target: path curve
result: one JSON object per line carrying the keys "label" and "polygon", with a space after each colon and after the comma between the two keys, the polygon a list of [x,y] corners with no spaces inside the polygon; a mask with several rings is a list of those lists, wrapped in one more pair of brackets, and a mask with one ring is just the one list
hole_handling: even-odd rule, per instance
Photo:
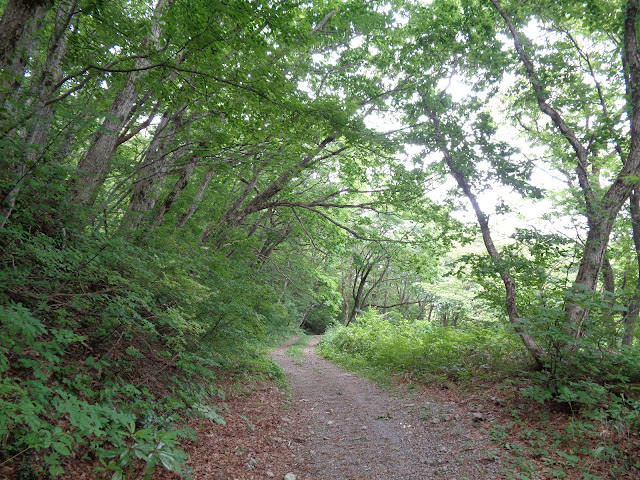
{"label": "path curve", "polygon": [[312,349],[320,342],[321,336],[315,336],[305,351],[305,359],[296,359],[285,354],[288,342],[273,352],[273,358],[287,375],[293,391],[292,407],[287,418],[296,428],[294,441],[301,445],[299,455],[304,457],[307,470],[301,478],[312,480],[405,480],[412,479],[485,480],[500,479],[500,462],[492,451],[496,447],[475,430],[473,417],[447,416],[448,406],[421,397],[399,398],[392,396],[369,381],[347,372],[316,354]]}

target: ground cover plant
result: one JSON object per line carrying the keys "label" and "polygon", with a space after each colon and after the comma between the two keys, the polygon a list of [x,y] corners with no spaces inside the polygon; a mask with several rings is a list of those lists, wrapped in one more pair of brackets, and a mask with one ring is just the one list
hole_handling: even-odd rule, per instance
{"label": "ground cover plant", "polygon": [[304,335],[296,339],[296,341],[289,346],[286,351],[286,354],[292,357],[299,358],[304,357],[304,350],[309,344],[312,337]]}
{"label": "ground cover plant", "polygon": [[[208,422],[224,423],[224,392],[219,386],[219,375],[262,375],[279,378],[279,371],[266,356],[267,348],[293,332],[282,317],[264,317],[245,302],[241,306],[252,319],[240,327],[226,323],[203,323],[201,316],[226,294],[195,272],[196,259],[152,246],[140,247],[119,239],[81,237],[60,242],[41,233],[36,241],[25,243],[16,235],[4,245],[14,259],[10,269],[4,271],[6,288],[0,313],[2,324],[0,359],[2,382],[0,433],[3,439],[2,475],[12,478],[38,478],[72,472],[80,465],[92,465],[107,478],[150,477],[157,467],[188,474],[183,468],[187,458],[179,444],[194,435],[183,426],[193,416]],[[264,336],[258,341],[253,329],[262,329]],[[200,269],[206,259],[199,258],[196,263]],[[226,309],[239,307],[225,302]],[[269,319],[273,328],[266,328]]]}

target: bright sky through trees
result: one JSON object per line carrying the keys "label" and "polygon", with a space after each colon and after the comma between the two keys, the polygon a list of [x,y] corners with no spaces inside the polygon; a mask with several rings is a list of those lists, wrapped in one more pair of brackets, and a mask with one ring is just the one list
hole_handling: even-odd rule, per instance
{"label": "bright sky through trees", "polygon": [[[118,476],[129,466],[116,464],[140,439],[146,446],[178,441],[156,421],[146,441],[144,424],[159,412],[183,411],[217,421],[220,414],[205,400],[215,394],[210,366],[239,372],[262,359],[250,346],[299,326],[321,333],[331,324],[353,325],[368,318],[393,324],[480,328],[488,338],[512,338],[519,360],[553,374],[555,384],[610,379],[603,365],[621,378],[631,369],[640,307],[640,0],[369,0],[237,0],[217,3],[209,0],[0,0],[0,343],[0,372],[7,395],[0,395],[2,455],[35,468],[32,478],[57,475],[74,452],[94,449],[90,461],[107,463]],[[135,375],[158,364],[167,401],[139,389],[149,380]],[[69,427],[69,408],[81,419]]]}

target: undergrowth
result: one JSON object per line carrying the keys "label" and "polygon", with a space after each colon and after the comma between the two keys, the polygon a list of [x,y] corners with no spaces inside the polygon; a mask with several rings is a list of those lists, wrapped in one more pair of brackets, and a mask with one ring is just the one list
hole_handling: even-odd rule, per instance
{"label": "undergrowth", "polygon": [[196,254],[181,242],[165,237],[160,245],[149,241],[142,246],[119,236],[112,237],[99,233],[81,234],[62,229],[52,232],[34,225],[26,218],[24,224],[15,222],[0,232],[0,285],[0,420],[0,478],[46,479],[94,468],[94,478],[126,479],[150,478],[157,466],[190,477],[180,443],[194,433],[181,426],[189,416],[213,423],[223,423],[225,414],[224,393],[218,385],[219,377],[260,375],[278,379],[283,374],[266,354],[267,349],[292,332],[287,311],[270,298],[269,286],[253,277],[249,283],[246,273],[223,256]]}
{"label": "undergrowth", "polygon": [[525,352],[517,338],[505,329],[485,328],[472,326],[456,329],[438,326],[426,321],[415,321],[401,320],[394,322],[386,319],[372,308],[359,316],[356,322],[347,327],[337,324],[327,331],[321,344],[321,352],[330,357],[348,356],[348,361],[365,363],[373,368],[381,368],[398,373],[410,372],[418,378],[428,381],[437,378],[466,379],[501,372],[511,372],[523,367],[525,363]]}

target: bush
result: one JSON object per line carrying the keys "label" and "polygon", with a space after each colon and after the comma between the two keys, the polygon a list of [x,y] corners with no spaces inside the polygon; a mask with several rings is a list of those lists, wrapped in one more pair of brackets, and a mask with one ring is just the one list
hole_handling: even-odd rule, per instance
{"label": "bush", "polygon": [[370,309],[363,313],[348,327],[336,325],[329,329],[322,342],[322,351],[328,355],[346,354],[360,358],[371,364],[398,372],[410,372],[423,376],[436,375],[454,378],[466,378],[491,370],[511,369],[526,357],[518,339],[500,326],[491,329],[467,324],[459,328],[442,327],[426,321],[389,320],[374,309]]}
{"label": "bush", "polygon": [[0,466],[22,471],[22,477],[62,474],[70,465],[102,463],[103,472],[115,479],[150,474],[157,467],[184,473],[185,454],[179,449],[179,439],[189,433],[179,426],[185,417],[196,416],[212,422],[224,423],[224,394],[217,383],[217,373],[224,370],[224,375],[258,373],[277,378],[283,375],[265,353],[269,342],[291,331],[288,311],[269,299],[268,282],[249,276],[244,268],[221,255],[195,256],[192,249],[166,237],[156,245],[137,246],[121,237],[109,238],[98,232],[83,234],[68,229],[66,236],[55,236],[36,231],[25,233],[18,222],[0,232],[0,283],[0,374]]}
{"label": "bush", "polygon": [[[19,455],[31,465],[27,467],[35,473],[44,468],[52,477],[64,472],[64,464],[71,459],[77,459],[77,453],[91,448],[104,458],[111,458],[127,445],[127,433],[135,429],[136,417],[131,408],[117,408],[109,401],[101,398],[100,392],[93,389],[92,384],[105,365],[89,356],[81,366],[62,361],[65,350],[86,339],[68,330],[48,328],[21,305],[0,306],[0,372],[2,376],[0,387],[0,435],[2,445],[7,445],[1,453],[4,463]],[[180,472],[186,456],[174,449],[170,456],[174,460],[161,463],[167,468]],[[178,433],[156,429],[152,438],[151,430],[146,430],[146,445]],[[158,462],[152,456],[147,456],[149,460],[149,469]],[[121,468],[116,465],[114,478],[120,478]],[[158,447],[158,455],[167,453]],[[168,451],[171,445],[166,443]]]}

